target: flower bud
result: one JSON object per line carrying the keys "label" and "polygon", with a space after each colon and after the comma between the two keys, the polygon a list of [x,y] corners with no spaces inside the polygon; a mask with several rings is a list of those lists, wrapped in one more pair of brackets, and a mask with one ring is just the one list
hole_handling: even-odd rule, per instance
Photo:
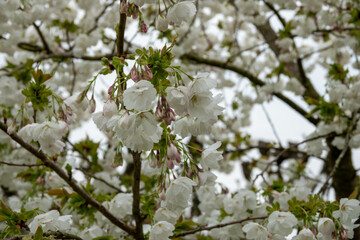
{"label": "flower bud", "polygon": [[139,10],[137,6],[134,6],[133,12],[132,13],[132,17],[133,19],[137,19],[139,14],[138,13]]}
{"label": "flower bud", "polygon": [[130,72],[131,79],[135,82],[138,82],[140,80],[140,76],[138,72],[137,71],[135,63],[134,65]]}
{"label": "flower bud", "polygon": [[174,144],[170,142],[170,143],[167,148],[167,155],[168,159],[173,160],[174,160],[178,163],[182,162],[181,161],[181,153],[178,149]]}
{"label": "flower bud", "polygon": [[145,77],[147,80],[151,80],[153,77],[153,75],[150,69],[146,64],[145,66]]}
{"label": "flower bud", "polygon": [[114,84],[110,86],[108,90],[108,94],[111,99],[111,95],[112,96],[115,84]]}
{"label": "flower bud", "polygon": [[144,33],[147,33],[148,28],[144,21],[143,20],[140,24],[140,31]]}
{"label": "flower bud", "polygon": [[91,113],[95,112],[96,108],[96,103],[94,98],[92,97],[90,101],[90,111]]}
{"label": "flower bud", "polygon": [[170,159],[166,158],[165,162],[165,166],[169,169],[173,169],[174,167],[174,162]]}
{"label": "flower bud", "polygon": [[15,131],[15,129],[16,121],[13,121],[11,125],[7,128],[7,133],[10,135],[14,133]]}
{"label": "flower bud", "polygon": [[127,13],[128,7],[127,9],[127,4],[125,0],[123,0],[121,1],[120,12],[121,14],[126,13]]}

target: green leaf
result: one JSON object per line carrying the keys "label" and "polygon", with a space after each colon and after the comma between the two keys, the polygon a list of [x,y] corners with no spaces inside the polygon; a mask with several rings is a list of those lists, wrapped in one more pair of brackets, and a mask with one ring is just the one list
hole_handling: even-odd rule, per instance
{"label": "green leaf", "polygon": [[41,226],[40,224],[36,231],[34,235],[34,236],[33,240],[41,240],[43,237],[43,231]]}

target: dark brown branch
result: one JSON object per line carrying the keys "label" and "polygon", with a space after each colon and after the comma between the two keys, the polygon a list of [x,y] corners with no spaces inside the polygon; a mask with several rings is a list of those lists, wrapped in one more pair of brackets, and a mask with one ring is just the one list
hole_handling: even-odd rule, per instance
{"label": "dark brown branch", "polygon": [[133,159],[134,166],[133,181],[132,189],[133,193],[133,197],[132,212],[135,219],[136,225],[136,233],[135,237],[137,240],[141,240],[144,238],[143,233],[143,219],[141,215],[140,206],[140,187],[141,167],[141,159],[140,155],[141,153],[130,151],[132,155]]}
{"label": "dark brown branch", "polygon": [[[348,152],[349,148],[349,142],[351,137],[351,133],[355,125],[357,124],[358,120],[354,115],[353,118],[350,124],[347,129],[347,131],[345,137],[345,141],[344,146],[342,150],[335,160],[331,170],[326,179],[325,182],[320,189],[318,193],[319,194],[324,193],[329,186],[328,184],[331,178],[333,178],[336,171],[338,171],[339,166],[342,160]],[[349,170],[349,174],[351,175],[350,171],[352,172],[355,170],[354,169],[351,163],[351,168],[353,169],[347,169]],[[338,194],[338,191],[335,192]]]}
{"label": "dark brown branch", "polygon": [[25,42],[19,42],[17,45],[20,49],[31,52],[42,52],[44,49],[41,47],[37,45]]}
{"label": "dark brown branch", "polygon": [[34,24],[36,23],[34,21],[33,25],[38,34],[40,38],[44,48],[47,54],[49,54],[53,52],[51,51],[47,42],[38,25]]}
{"label": "dark brown branch", "polygon": [[[192,54],[187,54],[182,56],[183,59],[187,59],[196,62],[200,64],[206,64],[206,65],[218,67],[224,69],[233,71],[248,79],[254,84],[258,86],[264,86],[265,84],[264,82],[253,75],[249,72],[240,68],[220,61],[202,58]],[[309,115],[310,114],[294,102],[282,94],[280,93],[273,93],[273,95],[277,97],[285,103],[290,107],[301,115],[305,118],[310,122],[315,125],[319,122],[319,120]]]}
{"label": "dark brown branch", "polygon": [[[298,79],[301,84],[305,87],[304,97],[308,97],[316,99],[320,99],[320,96],[316,90],[313,86],[310,80],[306,75],[303,66],[302,59],[298,58],[296,63],[287,63],[289,71],[292,75]],[[275,41],[268,41],[277,38],[277,34],[272,28],[268,20],[265,24],[261,25],[255,25],[258,30],[261,34],[265,40],[269,42],[269,47],[278,58],[281,53],[281,48],[277,45]],[[264,1],[268,7],[272,10],[284,27],[286,26],[286,22],[281,16],[277,10],[270,4]],[[293,41],[296,52],[297,51],[296,46],[294,39],[295,36],[291,35],[289,36]]]}
{"label": "dark brown branch", "polygon": [[100,212],[109,220],[114,224],[129,234],[134,236],[135,232],[134,229],[121,220],[119,219],[110,212],[101,204],[89,195],[81,186],[76,183],[74,179],[69,177],[67,173],[59,166],[53,161],[48,158],[42,151],[35,148],[31,145],[27,143],[20,137],[16,133],[10,134],[7,133],[7,125],[1,122],[0,123],[0,127],[2,131],[8,135],[15,141],[32,154],[41,160],[46,166],[50,168],[55,172],[77,193],[89,204]]}
{"label": "dark brown branch", "polygon": [[1,164],[12,166],[25,167],[30,167],[41,166],[45,165],[44,163],[30,164],[20,164],[12,163],[8,162],[0,161],[0,165]]}
{"label": "dark brown branch", "polygon": [[175,235],[170,238],[176,238],[181,237],[192,234],[202,231],[206,230],[210,230],[218,228],[220,228],[236,224],[239,224],[247,221],[260,220],[268,218],[268,216],[263,216],[259,217],[251,217],[239,220],[226,223],[219,224],[210,226],[202,226],[193,230],[186,231]]}
{"label": "dark brown branch", "polygon": [[279,12],[280,11],[276,10],[274,6],[270,3],[264,0],[264,2],[273,12],[277,17],[283,26],[284,28],[286,25],[286,21],[282,17]]}
{"label": "dark brown branch", "polygon": [[125,32],[126,20],[127,17],[125,13],[120,13],[120,20],[117,32],[117,44],[118,56],[121,57],[124,55],[124,36]]}

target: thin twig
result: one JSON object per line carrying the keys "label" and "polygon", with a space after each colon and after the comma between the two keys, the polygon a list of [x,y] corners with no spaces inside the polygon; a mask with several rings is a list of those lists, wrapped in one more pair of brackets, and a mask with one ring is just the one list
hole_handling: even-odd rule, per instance
{"label": "thin twig", "polygon": [[268,218],[268,216],[262,216],[258,217],[250,217],[243,219],[230,222],[226,223],[218,224],[210,226],[202,226],[198,228],[191,230],[182,232],[178,234],[173,235],[171,238],[176,238],[181,237],[192,234],[202,231],[206,230],[210,230],[218,228],[220,228],[236,224],[239,224],[247,221],[260,220]]}
{"label": "thin twig", "polygon": [[116,1],[114,0],[108,4],[104,6],[103,10],[99,13],[94,20],[94,24],[92,28],[87,31],[87,35],[90,35],[93,31],[97,29],[98,25],[98,23],[101,17],[105,14],[107,9],[113,5]]}
{"label": "thin twig", "polygon": [[74,179],[69,177],[67,173],[55,162],[49,159],[42,151],[35,148],[31,145],[27,143],[20,137],[16,133],[8,134],[7,131],[8,126],[0,121],[0,127],[2,131],[8,135],[15,141],[32,154],[41,160],[46,166],[50,168],[55,172],[77,193],[89,204],[100,212],[109,220],[114,224],[126,232],[131,235],[135,235],[135,230],[124,222],[118,218],[86,192],[81,186],[76,183]]}
{"label": "thin twig", "polygon": [[278,142],[280,147],[282,148],[282,144],[279,136],[276,129],[274,124],[268,112],[263,104],[261,104],[261,106],[269,123],[274,135]]}
{"label": "thin twig", "polygon": [[33,25],[35,28],[35,29],[37,32],[41,40],[45,50],[47,54],[49,54],[53,52],[51,51],[47,42],[38,25],[34,24],[36,23],[34,21]]}
{"label": "thin twig", "polygon": [[[195,55],[193,54],[186,54],[181,57],[184,59],[188,59],[188,60],[196,62],[200,64],[205,64],[211,66],[215,66],[224,69],[233,71],[248,79],[251,82],[256,85],[260,86],[264,86],[266,82],[264,82],[249,72],[239,67],[229,64],[216,60],[203,58]],[[297,104],[287,97],[280,93],[273,93],[273,95],[277,97],[285,103],[290,107],[301,115],[314,125],[316,125],[319,121],[318,119],[313,117],[305,110]]]}
{"label": "thin twig", "polygon": [[83,160],[84,160],[90,164],[91,164],[91,160],[84,154],[84,152],[79,149],[74,144],[70,142],[68,138],[64,138],[65,141],[70,144],[73,149],[73,151],[74,151],[78,152],[81,156]]}
{"label": "thin twig", "polygon": [[46,165],[44,163],[28,164],[20,164],[12,163],[8,162],[0,161],[0,165],[1,164],[12,166],[27,167],[33,167]]}
{"label": "thin twig", "polygon": [[[196,19],[197,18],[198,10],[197,10],[190,24],[189,23],[189,27],[188,29],[184,34],[179,40],[178,42],[177,40],[177,45],[180,45],[191,31]],[[198,9],[199,1],[200,0],[196,0],[195,7],[196,5],[196,9]]]}
{"label": "thin twig", "polygon": [[[253,181],[252,180],[251,186],[254,186],[255,182],[258,178],[259,176],[263,177],[264,173],[267,172],[267,171],[273,163],[277,162],[282,155],[289,150],[289,148],[285,148],[287,149],[283,149],[272,161],[270,161],[262,171],[261,173],[257,174]],[[322,138],[324,138],[332,136],[338,136],[342,134],[329,133],[328,134],[320,135],[310,138],[304,140],[298,143],[291,146],[291,148],[297,147],[298,146],[307,142],[313,141]]]}
{"label": "thin twig", "polygon": [[92,178],[105,184],[111,188],[112,188],[118,192],[119,193],[125,192],[123,191],[119,188],[115,186],[103,179],[87,172],[85,169],[81,168],[76,168],[76,170],[78,170],[85,174],[87,176]]}

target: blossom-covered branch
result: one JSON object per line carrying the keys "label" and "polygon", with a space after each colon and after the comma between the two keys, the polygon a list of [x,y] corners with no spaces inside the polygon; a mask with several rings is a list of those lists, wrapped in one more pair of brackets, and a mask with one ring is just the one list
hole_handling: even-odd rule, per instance
{"label": "blossom-covered branch", "polygon": [[[16,133],[11,133],[13,134],[8,134],[11,138],[32,154],[40,159],[46,166],[50,168],[54,171],[64,180],[68,183],[70,187],[90,204],[100,212],[114,224],[129,234],[134,236],[134,229],[115,216],[108,210],[102,205],[88,194],[83,188],[76,183],[74,179],[70,178],[66,172],[53,161],[49,159],[43,152],[36,149],[31,145],[23,141]],[[6,133],[8,128],[6,124],[0,122],[0,127],[3,132]]]}

